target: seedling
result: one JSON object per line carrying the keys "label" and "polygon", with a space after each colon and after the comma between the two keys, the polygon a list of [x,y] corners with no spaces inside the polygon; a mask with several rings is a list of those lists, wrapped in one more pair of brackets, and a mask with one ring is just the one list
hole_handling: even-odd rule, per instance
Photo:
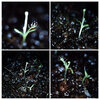
{"label": "seedling", "polygon": [[90,78],[90,74],[89,76],[84,66],[84,73],[85,75],[82,81],[82,85],[84,83],[85,79]]}
{"label": "seedling", "polygon": [[29,88],[30,92],[34,86],[34,84],[29,87],[26,88]]}
{"label": "seedling", "polygon": [[41,63],[38,67],[38,69],[41,69],[43,66]]}
{"label": "seedling", "polygon": [[86,9],[83,9],[83,15],[82,22],[80,21],[78,21],[80,24],[81,25],[78,37],[80,39],[81,34],[83,29],[84,28],[90,26],[88,24],[84,24],[85,22],[85,15]]}
{"label": "seedling", "polygon": [[14,28],[14,31],[22,36],[23,40],[22,39],[22,44],[25,42],[27,37],[29,33],[36,31],[37,25],[37,23],[35,23],[33,24],[32,22],[31,27],[30,25],[28,31],[27,28],[28,24],[27,26],[28,20],[28,13],[29,15],[28,11],[25,11],[25,19],[23,28],[23,32],[19,31],[18,29]]}
{"label": "seedling", "polygon": [[33,83],[30,87],[26,85],[27,86],[22,86],[18,89],[21,89],[21,91],[26,92],[28,88],[30,91],[31,91],[34,86],[34,85]]}
{"label": "seedling", "polygon": [[27,63],[26,61],[25,69],[23,70],[24,72],[24,77],[25,79],[25,74],[30,70],[27,70],[28,61]]}
{"label": "seedling", "polygon": [[64,61],[64,58],[60,57],[60,61],[62,61],[64,65],[65,69],[64,79],[66,80],[66,75],[68,70],[70,70],[72,74],[74,73],[72,69],[72,68],[69,67],[71,63],[69,60],[68,62]]}
{"label": "seedling", "polygon": [[[24,78],[26,83],[24,87],[23,85],[20,89],[25,92],[26,92],[28,88],[30,91],[31,91],[34,86],[34,84],[33,84],[30,86],[28,86],[29,81],[26,80],[26,74],[29,70],[28,68],[27,70],[28,64],[28,62],[26,62],[25,67],[23,70],[24,74]],[[41,70],[41,69],[43,66],[41,63],[38,67],[38,73],[35,78],[37,78]],[[37,61],[37,59],[33,60],[34,62],[35,64]],[[31,66],[32,69],[34,66]]]}
{"label": "seedling", "polygon": [[38,71],[40,74],[41,69],[43,66],[41,63],[38,67]]}

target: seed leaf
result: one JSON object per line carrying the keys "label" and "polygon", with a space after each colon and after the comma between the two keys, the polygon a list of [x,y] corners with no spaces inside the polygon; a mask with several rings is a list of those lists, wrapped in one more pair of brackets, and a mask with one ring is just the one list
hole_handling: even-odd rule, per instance
{"label": "seed leaf", "polygon": [[86,24],[82,27],[88,27],[90,25]]}
{"label": "seed leaf", "polygon": [[21,34],[19,35],[23,35],[23,33],[17,29],[15,27],[14,30],[15,32]]}

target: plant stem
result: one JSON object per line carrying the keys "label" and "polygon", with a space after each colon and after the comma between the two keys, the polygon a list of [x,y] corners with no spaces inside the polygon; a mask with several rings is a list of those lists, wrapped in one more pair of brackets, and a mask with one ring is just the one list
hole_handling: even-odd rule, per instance
{"label": "plant stem", "polygon": [[83,9],[83,15],[81,24],[81,28],[80,29],[78,38],[80,38],[81,33],[83,28],[84,28],[85,16],[86,9]]}
{"label": "plant stem", "polygon": [[22,43],[23,44],[26,40],[27,35],[25,34],[23,34],[23,38]]}
{"label": "plant stem", "polygon": [[90,77],[90,75],[88,75],[87,71],[86,73],[86,68],[84,66],[84,73],[85,75],[82,81],[82,85],[84,83],[85,79]]}
{"label": "plant stem", "polygon": [[82,31],[82,30],[84,27],[85,18],[83,18],[82,21],[80,30],[78,38],[79,36],[79,39]]}
{"label": "plant stem", "polygon": [[25,19],[24,24],[23,31],[24,35],[26,32],[28,19],[28,11],[25,11]]}
{"label": "plant stem", "polygon": [[25,75],[28,70],[27,69],[28,62],[27,61],[25,66],[24,73],[24,77],[26,80]]}
{"label": "plant stem", "polygon": [[82,81],[82,85],[83,84],[86,78],[85,75]]}
{"label": "plant stem", "polygon": [[67,71],[65,70],[64,76],[64,80],[66,80]]}

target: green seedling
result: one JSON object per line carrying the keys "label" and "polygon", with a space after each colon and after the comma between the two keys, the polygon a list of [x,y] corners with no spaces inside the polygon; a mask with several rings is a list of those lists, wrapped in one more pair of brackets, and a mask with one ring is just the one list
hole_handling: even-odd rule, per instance
{"label": "green seedling", "polygon": [[23,86],[22,85],[19,89],[24,92],[28,91],[27,90],[27,88]]}
{"label": "green seedling", "polygon": [[34,86],[34,84],[29,87],[30,86],[21,86],[19,89],[24,92],[26,92],[28,88],[30,91],[31,91]]}
{"label": "green seedling", "polygon": [[34,86],[34,84],[30,86],[28,86],[28,82],[30,81],[26,81],[26,73],[30,70],[27,69],[28,63],[27,61],[25,67],[23,71],[24,71],[24,78],[26,83],[24,87],[23,85],[20,89],[25,92],[27,91],[28,88],[30,91],[31,91]]}
{"label": "green seedling", "polygon": [[71,63],[69,60],[68,62],[64,61],[64,58],[60,57],[60,61],[62,61],[64,65],[65,69],[64,79],[66,80],[66,75],[68,70],[70,70],[72,74],[74,73],[72,69],[72,68],[69,67]]}
{"label": "green seedling", "polygon": [[82,81],[82,85],[84,83],[85,79],[90,78],[90,74],[89,76],[84,66],[84,73],[85,75]]}
{"label": "green seedling", "polygon": [[[35,59],[33,61],[35,65],[37,63],[37,59]],[[31,65],[31,68],[34,68],[34,65]]]}
{"label": "green seedling", "polygon": [[38,67],[38,75],[40,73],[41,69],[43,66],[41,63]]}
{"label": "green seedling", "polygon": [[83,9],[83,13],[82,22],[80,21],[78,21],[80,24],[81,25],[78,37],[80,39],[81,34],[83,29],[84,28],[90,26],[88,24],[84,24],[85,22],[85,15],[86,9]]}
{"label": "green seedling", "polygon": [[34,84],[29,87],[26,88],[29,88],[30,92],[34,86]]}
{"label": "green seedling", "polygon": [[[29,67],[28,64],[30,63],[26,62],[25,67],[23,70],[23,79],[25,80],[25,84],[22,84],[24,85],[18,88],[19,89],[24,92],[28,92],[26,91],[28,90],[32,91],[32,89],[35,85],[33,82],[31,86],[30,87],[29,82],[30,82],[26,76],[26,73],[30,71],[31,70],[27,67]],[[41,63],[37,68],[38,73],[35,77],[35,79],[37,79],[40,73],[41,69],[43,66]],[[32,61],[35,63],[37,63],[37,59],[36,59]],[[31,65],[32,70],[34,70],[34,65]],[[4,69],[8,70],[10,72],[7,68]]]}
{"label": "green seedling", "polygon": [[35,64],[37,61],[37,59],[32,60],[34,61]]}
{"label": "green seedling", "polygon": [[25,19],[23,28],[23,32],[19,31],[18,29],[14,28],[14,31],[22,36],[23,40],[22,39],[22,44],[25,42],[27,37],[29,33],[36,31],[37,25],[37,23],[35,23],[33,24],[32,22],[31,27],[30,25],[28,31],[27,28],[28,24],[27,26],[28,20],[28,13],[29,15],[28,11],[25,11]]}
{"label": "green seedling", "polygon": [[38,69],[41,69],[43,66],[41,63],[38,67]]}
{"label": "green seedling", "polygon": [[25,79],[25,74],[30,70],[27,70],[28,61],[27,63],[26,61],[25,69],[23,70],[24,72],[24,77]]}

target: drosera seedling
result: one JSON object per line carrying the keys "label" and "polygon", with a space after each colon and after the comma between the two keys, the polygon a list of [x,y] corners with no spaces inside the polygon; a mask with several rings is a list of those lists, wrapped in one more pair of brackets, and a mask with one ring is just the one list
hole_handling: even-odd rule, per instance
{"label": "drosera seedling", "polygon": [[85,66],[84,68],[84,72],[85,76],[83,77],[82,84],[84,84],[85,79],[90,78],[90,76],[87,72]]}
{"label": "drosera seedling", "polygon": [[[28,68],[28,64],[30,63],[26,62],[25,67],[23,70],[24,75],[24,79],[26,83],[25,86],[20,86],[22,87],[18,88],[25,92],[26,92],[28,88],[31,92],[32,91],[32,87],[33,88],[35,84],[33,84],[30,86],[28,86],[29,81],[27,81],[26,74],[29,70]],[[38,73],[35,78],[37,78],[41,70],[41,69],[43,66],[44,65],[40,64],[37,69],[38,69]],[[36,62],[34,63],[36,63],[37,59],[36,59],[32,61]],[[32,68],[34,67],[33,65]]]}
{"label": "drosera seedling", "polygon": [[83,13],[82,22],[78,20],[78,21],[80,24],[81,25],[78,37],[80,39],[81,34],[83,29],[84,28],[90,26],[88,24],[84,24],[85,22],[85,15],[86,9],[83,9]]}
{"label": "drosera seedling", "polygon": [[62,61],[64,65],[65,69],[64,79],[66,80],[66,75],[68,70],[70,70],[72,74],[74,74],[73,69],[69,67],[71,63],[72,62],[68,61],[66,62],[63,57],[60,57],[60,61]]}
{"label": "drosera seedling", "polygon": [[23,69],[24,73],[24,77],[25,79],[25,74],[30,70],[27,70],[28,61],[27,63],[26,61],[25,69]]}
{"label": "drosera seedling", "polygon": [[38,71],[40,74],[41,69],[43,66],[41,63],[38,67]]}
{"label": "drosera seedling", "polygon": [[25,19],[23,28],[23,32],[19,31],[18,29],[14,28],[14,31],[22,36],[23,40],[22,41],[22,46],[24,44],[29,33],[36,31],[37,25],[37,23],[36,22],[31,24],[28,28],[27,30],[28,22],[28,18],[29,12],[27,11],[25,11]]}
{"label": "drosera seedling", "polygon": [[25,85],[27,86],[21,86],[19,89],[24,92],[26,92],[28,88],[31,92],[32,90],[32,89],[34,86],[34,84],[33,84],[30,86]]}
{"label": "drosera seedling", "polygon": [[33,84],[29,87],[30,86],[26,87],[29,88],[30,92],[34,86],[34,84]]}

